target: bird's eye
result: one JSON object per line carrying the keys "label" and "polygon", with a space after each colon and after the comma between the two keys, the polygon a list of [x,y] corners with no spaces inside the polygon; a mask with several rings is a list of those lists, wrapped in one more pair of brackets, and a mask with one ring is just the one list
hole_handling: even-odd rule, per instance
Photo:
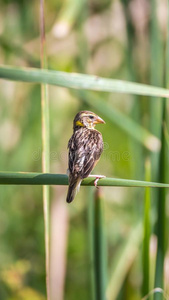
{"label": "bird's eye", "polygon": [[89,116],[90,119],[94,119],[94,116],[92,115]]}

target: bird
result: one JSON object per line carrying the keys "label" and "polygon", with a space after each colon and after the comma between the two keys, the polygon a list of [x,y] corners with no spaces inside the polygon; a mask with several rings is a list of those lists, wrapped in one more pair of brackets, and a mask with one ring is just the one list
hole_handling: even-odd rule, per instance
{"label": "bird", "polygon": [[68,155],[68,169],[69,185],[66,199],[67,203],[71,203],[75,197],[80,187],[81,181],[88,176],[92,176],[96,178],[94,184],[97,187],[97,181],[101,178],[106,177],[102,175],[90,175],[91,172],[99,160],[103,149],[103,139],[101,133],[95,129],[95,124],[105,124],[105,121],[93,112],[84,110],[86,111],[81,111],[77,113],[74,119],[73,124],[73,134],[70,139],[68,143],[69,154]]}

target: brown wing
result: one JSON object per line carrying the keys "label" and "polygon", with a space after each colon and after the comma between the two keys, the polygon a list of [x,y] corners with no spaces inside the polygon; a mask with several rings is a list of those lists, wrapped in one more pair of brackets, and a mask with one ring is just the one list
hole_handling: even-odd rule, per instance
{"label": "brown wing", "polygon": [[79,177],[83,179],[89,175],[97,162],[98,161],[103,150],[103,142],[101,133],[96,130],[87,129],[85,128],[81,128],[81,129],[75,132],[71,138],[68,144],[69,152],[69,171],[71,175],[72,173],[75,178]]}
{"label": "brown wing", "polygon": [[94,130],[92,132],[91,130],[91,135],[89,140],[90,140],[89,144],[86,145],[87,151],[84,163],[83,174],[82,173],[83,178],[87,177],[91,172],[97,163],[103,150],[103,143],[102,136],[98,131]]}

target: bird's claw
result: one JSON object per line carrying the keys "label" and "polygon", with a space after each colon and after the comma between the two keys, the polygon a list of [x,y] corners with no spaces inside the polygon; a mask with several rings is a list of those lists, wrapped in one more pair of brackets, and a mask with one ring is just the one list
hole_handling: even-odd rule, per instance
{"label": "bird's claw", "polygon": [[89,175],[89,177],[95,177],[96,179],[94,181],[94,185],[97,189],[98,188],[97,184],[99,180],[106,177],[107,176],[101,175]]}
{"label": "bird's claw", "polygon": [[94,186],[98,189],[98,188],[97,184],[100,178],[96,178],[94,182]]}

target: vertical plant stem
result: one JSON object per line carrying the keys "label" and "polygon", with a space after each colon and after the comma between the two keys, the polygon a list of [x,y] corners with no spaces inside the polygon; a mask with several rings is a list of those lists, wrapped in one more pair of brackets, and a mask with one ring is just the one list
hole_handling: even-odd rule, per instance
{"label": "vertical plant stem", "polygon": [[[144,228],[143,247],[143,277],[142,292],[143,296],[147,295],[149,292],[149,267],[150,269],[149,262],[149,254],[150,236],[150,193],[150,188],[146,188],[145,191],[145,198],[144,217]],[[150,162],[148,159],[146,162],[146,176],[145,176],[147,181],[150,180],[151,175],[150,172]]]}
{"label": "vertical plant stem", "polygon": [[[129,3],[131,2],[127,0],[123,0],[122,2],[124,10],[125,20],[126,20],[127,38],[127,42],[126,61],[128,73],[128,76],[131,81],[137,81],[138,79],[138,73],[137,69],[138,69],[134,58],[135,56],[134,54],[137,41],[136,36],[135,29],[131,20],[132,20],[130,12],[130,8]],[[143,149],[139,143],[133,139],[131,139],[129,145],[134,156],[133,160],[138,161],[136,165],[133,164],[131,165],[133,176],[139,176],[139,178],[143,178],[143,164],[141,163],[143,159]],[[141,96],[135,95],[133,95],[132,98],[134,100],[133,103],[130,113],[130,117],[136,121],[137,123],[141,123],[141,105],[141,101],[137,101],[141,99]]]}
{"label": "vertical plant stem", "polygon": [[[156,154],[152,154],[151,158],[152,164],[152,179],[155,180],[165,181],[164,170],[165,172],[165,155],[164,134],[162,122],[164,117],[164,101],[163,104],[157,99],[152,98],[150,105],[150,111],[151,115],[150,122],[151,131],[159,137],[161,136],[161,147],[160,156]],[[163,81],[163,66],[162,62],[163,56],[163,48],[157,16],[156,11],[157,9],[156,0],[151,0],[152,15],[151,28],[151,65],[151,83],[157,85],[162,85]],[[155,287],[163,288],[163,284],[164,272],[163,274],[165,250],[164,248],[165,230],[165,191],[163,188],[162,190],[158,189],[158,191],[156,195],[153,192],[153,199],[157,196],[157,238],[158,242],[157,251],[156,265],[155,278]],[[163,296],[159,293],[154,293],[154,300],[161,300]],[[158,73],[156,71],[158,67]],[[163,116],[161,115],[163,111]]]}
{"label": "vertical plant stem", "polygon": [[95,281],[94,262],[94,250],[93,252],[94,246],[94,229],[93,231],[94,225],[94,209],[93,192],[93,188],[90,187],[89,189],[88,196],[88,224],[89,242],[89,255],[90,273],[90,282],[91,296],[91,300],[96,300],[96,290]]}
{"label": "vertical plant stem", "polygon": [[104,231],[103,216],[102,202],[103,200],[100,194],[99,189],[97,189],[95,194],[95,198],[92,206],[90,207],[92,216],[93,224],[93,236],[91,240],[93,244],[92,245],[93,268],[93,275],[94,279],[93,284],[94,292],[93,290],[94,299],[97,300],[105,300],[106,298],[105,291],[106,293],[106,269],[107,257],[105,239]]}
{"label": "vertical plant stem", "polygon": [[[157,0],[151,0],[151,54],[151,67],[150,65],[151,71],[151,83],[152,85],[161,86],[163,85],[163,45],[159,27],[157,16]],[[150,101],[150,131],[155,135],[160,138],[161,131],[162,109],[162,103],[161,99],[156,97],[152,97]],[[152,176],[152,180],[156,181],[158,178],[159,155],[159,153],[152,153],[151,156]],[[156,197],[156,194],[154,192],[153,199],[157,198]]]}
{"label": "vertical plant stem", "polygon": [[[158,244],[157,251],[156,266],[155,279],[155,287],[159,287],[163,289],[164,283],[164,268],[165,248],[165,223],[166,219],[165,210],[165,197],[166,192],[165,188],[161,189],[158,189],[158,210],[157,231]],[[165,161],[166,163],[165,154],[165,142],[163,126],[162,124],[162,139],[161,137],[162,146],[160,154],[160,158],[159,165],[160,163],[159,172],[159,178],[160,182],[165,182]],[[163,296],[159,293],[157,293],[153,296],[155,300],[162,300]],[[165,102],[163,105],[163,121],[165,118]]]}
{"label": "vertical plant stem", "polygon": [[[164,188],[161,190],[159,190],[158,195],[158,209],[157,232],[158,242],[157,253],[156,264],[155,283],[155,287],[159,287],[163,289],[164,285],[164,270],[165,248],[165,242],[166,218],[165,208],[166,200],[166,189]],[[167,107],[166,105],[167,103],[165,99],[163,99],[162,108],[162,113],[161,136],[161,147],[159,165],[159,180],[165,182],[166,180],[166,175],[168,171],[167,159],[167,155],[165,135],[165,131],[164,127],[166,122],[167,122]],[[169,86],[168,82],[169,76],[168,66],[169,68],[169,52],[168,54],[169,48],[169,5],[167,1],[167,7],[168,17],[167,24],[168,22],[167,31],[167,36],[166,51],[165,74],[165,86],[167,87]],[[154,297],[155,300],[162,300],[163,298],[164,297],[160,294],[155,294]]]}
{"label": "vertical plant stem", "polygon": [[[49,141],[49,114],[48,91],[48,87],[46,84],[42,84],[41,87],[41,103],[42,125],[42,171],[45,172],[49,172],[49,164],[50,166],[49,155],[50,150]],[[46,283],[47,295],[47,299],[50,300],[50,282],[49,278],[50,274],[50,218],[49,195],[49,186],[44,185],[46,186],[43,186],[43,197],[44,215],[45,237],[45,241],[46,263]],[[40,25],[41,47],[41,68],[43,68],[47,69],[46,45],[45,36],[45,31],[44,8],[44,0],[40,0]]]}

